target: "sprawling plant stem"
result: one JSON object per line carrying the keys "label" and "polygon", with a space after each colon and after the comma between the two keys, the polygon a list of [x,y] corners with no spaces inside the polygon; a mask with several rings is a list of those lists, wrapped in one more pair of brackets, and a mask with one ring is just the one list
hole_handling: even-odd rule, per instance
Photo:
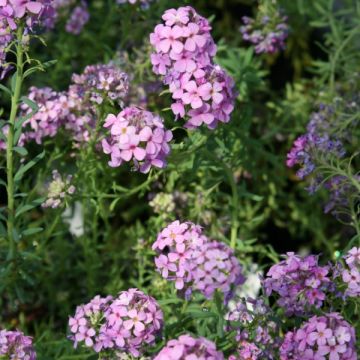
{"label": "sprawling plant stem", "polygon": [[20,25],[17,30],[17,37],[16,50],[17,62],[15,78],[15,87],[11,90],[13,91],[11,99],[11,109],[9,121],[9,129],[7,137],[6,159],[7,169],[7,195],[8,207],[7,230],[9,245],[9,260],[12,260],[15,256],[17,248],[14,235],[15,210],[14,191],[14,153],[13,149],[14,145],[15,122],[18,110],[22,84],[23,80],[23,56],[24,56],[22,40],[23,29]]}

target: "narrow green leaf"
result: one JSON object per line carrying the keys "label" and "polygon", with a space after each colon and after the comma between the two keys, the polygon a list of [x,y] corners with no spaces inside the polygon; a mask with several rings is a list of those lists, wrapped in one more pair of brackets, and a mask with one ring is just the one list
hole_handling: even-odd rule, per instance
{"label": "narrow green leaf", "polygon": [[24,147],[20,147],[16,146],[12,148],[14,149],[13,150],[17,152],[18,154],[22,156],[26,156],[28,153],[28,152]]}
{"label": "narrow green leaf", "polygon": [[36,227],[34,228],[30,228],[23,231],[22,234],[23,236],[27,236],[36,234],[44,230],[42,227]]}
{"label": "narrow green leaf", "polygon": [[39,108],[37,104],[33,101],[26,97],[22,97],[21,100],[21,101],[27,105],[34,111],[38,111]]}
{"label": "narrow green leaf", "polygon": [[34,208],[38,206],[45,201],[45,198],[40,198],[38,199],[37,199],[28,204],[25,204],[17,208],[16,212],[15,213],[15,218],[19,217],[22,214],[33,209]]}
{"label": "narrow green leaf", "polygon": [[0,84],[0,89],[11,97],[12,95],[12,94],[11,90],[4,86],[5,85]]}
{"label": "narrow green leaf", "polygon": [[15,72],[12,77],[11,80],[11,87],[12,93],[14,93],[16,84],[17,72]]}
{"label": "narrow green leaf", "polygon": [[45,151],[43,151],[43,152],[39,154],[33,159],[26,164],[21,166],[17,172],[16,173],[14,179],[15,182],[20,181],[25,173],[30,169],[38,162],[42,159],[43,159],[45,155]]}
{"label": "narrow green leaf", "polygon": [[45,69],[50,67],[54,65],[59,61],[57,60],[52,60],[48,61],[42,64]]}

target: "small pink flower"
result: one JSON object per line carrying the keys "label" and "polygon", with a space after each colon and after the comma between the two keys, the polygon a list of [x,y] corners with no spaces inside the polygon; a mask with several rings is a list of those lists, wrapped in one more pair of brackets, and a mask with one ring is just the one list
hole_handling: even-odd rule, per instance
{"label": "small pink flower", "polygon": [[183,33],[183,31],[179,26],[175,26],[172,28],[166,26],[161,29],[161,30],[160,34],[162,39],[159,44],[159,49],[165,53],[168,53],[171,48],[176,53],[180,53],[183,49],[184,46],[182,42],[178,40],[178,39],[182,37]]}

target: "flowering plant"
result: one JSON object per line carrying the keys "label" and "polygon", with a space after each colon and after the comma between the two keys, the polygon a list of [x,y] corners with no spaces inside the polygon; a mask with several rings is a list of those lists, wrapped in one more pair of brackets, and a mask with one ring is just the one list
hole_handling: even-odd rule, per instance
{"label": "flowering plant", "polygon": [[351,0],[320,0],[313,2],[274,0],[245,1],[163,0],[0,0],[0,269],[0,360],[118,360],[226,360],[355,360],[360,352],[360,229],[359,114],[360,104],[359,5]]}

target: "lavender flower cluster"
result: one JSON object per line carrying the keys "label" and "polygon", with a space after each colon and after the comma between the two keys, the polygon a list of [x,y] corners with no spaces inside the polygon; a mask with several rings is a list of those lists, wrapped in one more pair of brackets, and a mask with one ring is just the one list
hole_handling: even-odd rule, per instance
{"label": "lavender flower cluster", "polygon": [[141,354],[145,346],[154,344],[156,338],[161,331],[163,324],[163,314],[158,304],[155,299],[136,289],[130,289],[127,291],[123,291],[115,298],[109,296],[105,298],[97,296],[87,304],[78,306],[75,315],[69,319],[70,332],[72,333],[71,338],[74,342],[74,346],[77,347],[79,343],[89,348],[93,348],[98,354],[101,350],[114,355],[118,352],[125,352],[137,357]]}
{"label": "lavender flower cluster", "polygon": [[301,359],[308,360],[357,360],[355,340],[355,330],[337,313],[330,313],[323,316],[315,316],[311,318],[298,329],[287,333],[284,341],[280,349],[280,360],[297,360]]}
{"label": "lavender flower cluster", "polygon": [[[122,103],[127,94],[129,86],[127,75],[113,64],[97,65],[86,67],[83,74],[73,76],[72,83],[67,91],[63,92],[57,92],[48,87],[44,88],[31,87],[27,97],[38,105],[38,109],[35,115],[29,105],[25,104],[21,105],[22,115],[31,117],[23,123],[23,131],[19,140],[19,145],[23,145],[30,141],[35,141],[40,145],[46,137],[54,137],[60,130],[64,129],[70,133],[72,138],[75,143],[80,143],[89,141],[91,134],[91,129],[95,128],[97,121],[96,106],[110,100],[118,103]],[[0,149],[4,149],[6,146],[4,142],[0,141]],[[8,128],[4,127],[3,131],[6,132]]]}
{"label": "lavender flower cluster", "polygon": [[229,360],[257,360],[262,358],[262,353],[260,349],[253,343],[252,343],[245,341],[241,341],[238,348],[237,352],[238,353],[234,355],[230,355]]}
{"label": "lavender flower cluster", "polygon": [[242,359],[241,354],[247,354],[251,354],[255,359],[260,358],[274,359],[274,352],[280,341],[276,334],[277,334],[278,327],[275,322],[270,319],[271,310],[262,299],[255,299],[250,298],[237,301],[230,312],[226,314],[225,319],[227,322],[225,328],[226,331],[236,331],[235,340],[241,344],[238,350],[238,356]]}
{"label": "lavender flower cluster", "polygon": [[74,194],[76,189],[74,185],[71,184],[72,178],[71,174],[64,178],[57,170],[53,170],[52,175],[52,180],[49,184],[47,190],[47,200],[41,205],[45,208],[51,207],[52,208],[56,208],[60,207],[65,200],[67,195],[71,195]]}
{"label": "lavender flower cluster", "polygon": [[84,27],[88,22],[90,19],[90,15],[88,9],[87,3],[84,1],[80,1],[82,2],[78,5],[72,10],[70,15],[66,23],[65,27],[66,31],[75,35],[79,35],[82,31]]}
{"label": "lavender flower cluster", "polygon": [[262,53],[275,53],[285,48],[285,41],[288,36],[288,32],[287,17],[280,14],[280,11],[276,10],[272,11],[272,15],[268,14],[269,9],[264,10],[260,7],[258,15],[255,19],[244,16],[242,19],[244,25],[240,27],[240,31],[244,40],[252,43],[255,47],[255,51],[257,54]]}
{"label": "lavender flower cluster", "polygon": [[155,360],[178,360],[182,359],[203,360],[223,360],[224,356],[221,352],[217,351],[216,347],[214,343],[204,338],[194,338],[189,335],[181,335],[178,339],[170,340],[166,345],[154,359]]}
{"label": "lavender flower cluster", "polygon": [[346,154],[342,140],[332,131],[334,124],[335,109],[334,106],[330,105],[321,104],[318,111],[311,114],[310,120],[307,129],[307,133],[295,140],[293,148],[290,151],[287,156],[287,166],[292,167],[295,165],[301,166],[300,170],[297,172],[297,176],[302,179],[313,173],[316,168],[317,161],[320,156],[328,158],[332,156],[337,158],[341,158]]}
{"label": "lavender flower cluster", "polygon": [[360,103],[357,98],[348,102],[341,98],[335,98],[331,104],[320,104],[319,110],[311,114],[310,120],[307,126],[307,132],[296,139],[292,148],[288,154],[286,163],[289,168],[297,165],[301,167],[296,174],[301,180],[310,175],[312,176],[310,186],[306,189],[312,194],[322,186],[329,192],[329,200],[324,209],[325,213],[332,213],[335,217],[340,218],[344,222],[348,221],[347,217],[348,210],[352,205],[352,200],[357,192],[353,183],[360,181],[360,177],[356,175],[350,178],[340,175],[329,176],[325,178],[318,170],[320,166],[332,163],[341,159],[346,155],[345,142],[351,140],[351,132],[344,130],[344,121],[349,126],[354,126],[357,120],[348,121],[357,117],[352,116],[353,111],[358,111]]}
{"label": "lavender flower cluster", "polygon": [[18,331],[10,331],[3,329],[5,330],[0,330],[0,358],[12,360],[36,360],[36,353],[34,349],[31,337],[25,336],[22,332]]}
{"label": "lavender flower cluster", "polygon": [[360,248],[353,247],[344,257],[346,265],[346,267],[342,269],[341,274],[342,279],[345,285],[346,285],[346,289],[344,295],[351,297],[360,297]]}
{"label": "lavender flower cluster", "polygon": [[73,84],[70,88],[70,92],[75,93],[78,98],[82,98],[85,102],[89,101],[96,104],[102,104],[107,99],[117,102],[122,105],[123,98],[127,95],[129,88],[129,84],[128,75],[120,70],[118,67],[110,63],[106,65],[102,64],[98,65],[92,65],[88,66],[84,69],[83,73],[79,75],[75,74],[72,77]]}
{"label": "lavender flower cluster", "polygon": [[196,128],[203,124],[212,129],[216,127],[219,122],[227,123],[234,108],[235,95],[234,83],[231,77],[218,65],[214,64],[213,59],[216,53],[216,47],[210,32],[211,27],[208,21],[196,13],[191,6],[167,10],[162,17],[164,23],[156,26],[154,32],[150,36],[150,41],[155,51],[151,56],[154,74],[164,76],[164,84],[168,85],[174,101],[171,107],[177,118],[188,118],[185,126],[189,128]]}
{"label": "lavender flower cluster", "polygon": [[311,255],[305,257],[301,257],[292,253],[287,253],[284,260],[270,268],[263,282],[266,295],[269,296],[273,293],[277,294],[279,298],[276,303],[281,307],[285,309],[287,315],[302,315],[308,313],[312,305],[320,309],[326,297],[325,292],[330,289],[331,282],[328,276],[329,270],[328,266],[319,266],[317,256]]}
{"label": "lavender flower cluster", "polygon": [[169,143],[172,138],[172,132],[165,129],[163,121],[159,116],[152,113],[136,107],[127,107],[116,116],[112,114],[107,116],[104,126],[106,128],[110,128],[110,136],[106,139],[101,140],[104,153],[111,155],[111,160],[108,164],[112,167],[118,167],[124,162],[128,162],[132,161],[135,169],[145,173],[149,172],[152,166],[163,168],[166,166],[166,158],[170,151]]}
{"label": "lavender flower cluster", "polygon": [[212,298],[217,289],[224,293],[227,300],[232,296],[232,286],[240,285],[244,282],[244,278],[242,274],[242,269],[232,250],[225,244],[214,241],[210,241],[207,237],[203,235],[200,227],[190,222],[182,223],[178,221],[174,221],[159,233],[157,239],[152,247],[157,253],[155,260],[155,264],[159,273],[161,273],[162,277],[171,281],[175,281],[175,285],[176,289],[182,292],[185,297],[189,299],[193,291],[198,291],[203,294],[206,298]]}

